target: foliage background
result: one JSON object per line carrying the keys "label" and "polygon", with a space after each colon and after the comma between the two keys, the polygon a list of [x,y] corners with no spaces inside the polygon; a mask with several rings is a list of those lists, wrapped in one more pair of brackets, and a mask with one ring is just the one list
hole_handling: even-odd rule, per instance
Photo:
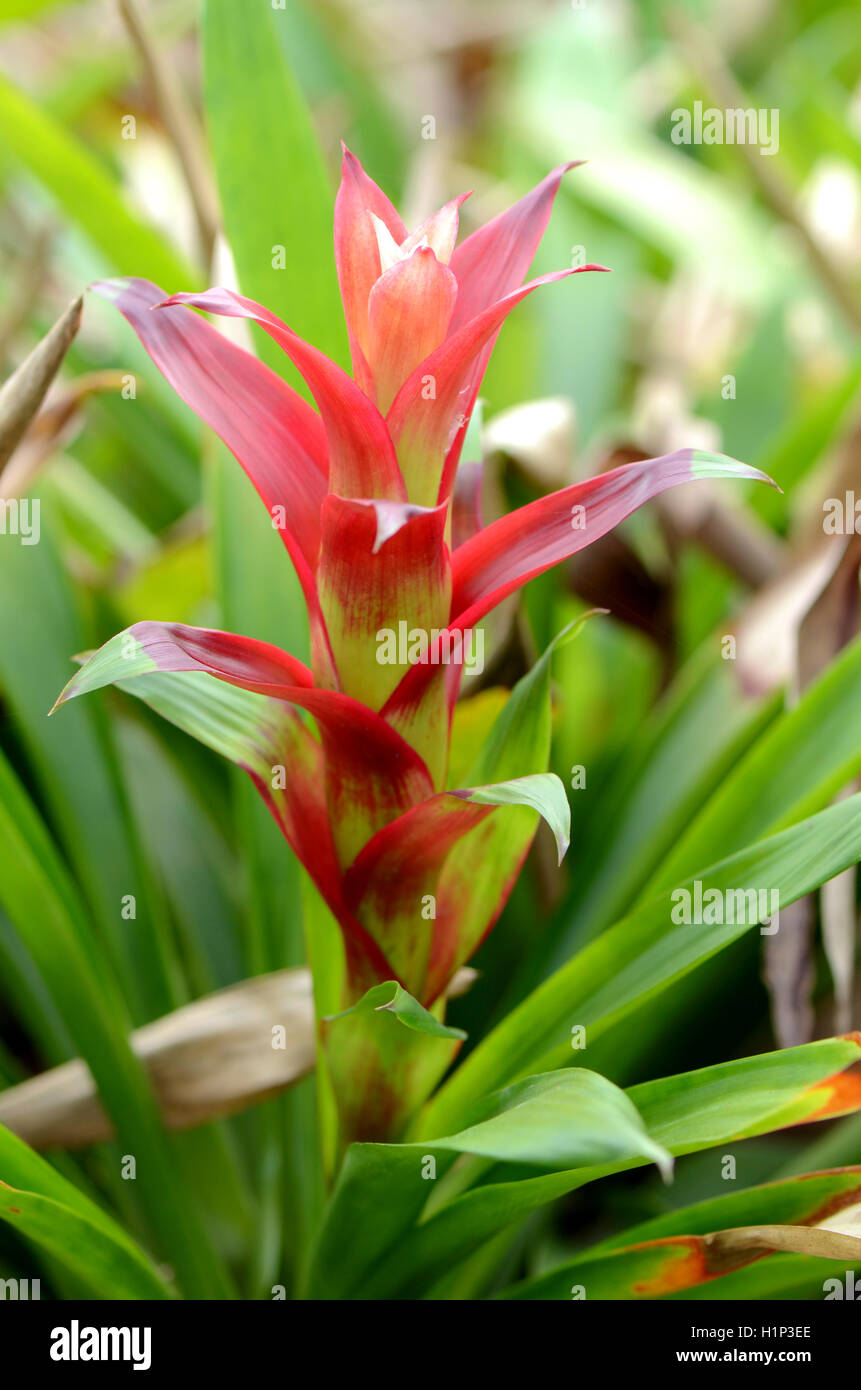
{"label": "foliage background", "polygon": [[[482,976],[450,1016],[477,1039],[577,948],[619,919],[649,883],[672,884],[673,848],[704,806],[717,807],[700,836],[705,865],[824,806],[861,769],[861,678],[850,664],[839,696],[808,708],[735,784],[738,761],[793,706],[799,622],[819,591],[804,589],[831,478],[851,486],[860,466],[858,424],[861,227],[861,36],[853,6],[812,0],[676,4],[378,0],[287,0],[284,10],[222,1],[150,0],[143,13],[157,59],[154,72],[110,0],[0,0],[0,359],[6,376],[89,281],[114,273],[148,275],[173,292],[231,277],[333,357],[346,355],[326,208],[343,137],[412,222],[465,186],[475,189],[464,220],[485,221],[568,157],[590,161],[565,179],[535,273],[586,257],[614,269],[529,298],[504,329],[485,382],[490,514],[620,460],[702,442],[766,470],[784,492],[724,487],[705,508],[650,507],[586,565],[564,566],[534,583],[498,631],[486,689],[462,724],[465,748],[499,703],[492,687],[512,685],[565,622],[598,601],[616,616],[591,622],[555,659],[553,771],[586,768],[586,787],[571,793],[576,838],[561,875],[541,836],[502,922],[475,962]],[[5,863],[0,905],[0,1086],[85,1053],[123,1137],[53,1161],[204,1295],[258,1297],[292,1278],[322,1197],[310,1142],[314,1106],[308,1083],[235,1119],[163,1140],[146,1087],[121,1039],[134,1028],[218,987],[302,961],[300,875],[246,780],[116,691],[44,717],[70,671],[70,657],[142,616],[222,627],[275,641],[301,656],[308,640],[290,566],[244,476],[165,385],[114,311],[90,296],[44,432],[15,455],[16,483],[42,502],[39,545],[0,544],[0,823]],[[754,932],[638,1007],[590,1048],[588,1064],[624,1085],[826,1035],[859,1022],[851,976],[854,885],[829,929],[816,903],[811,949],[776,966],[769,1000]],[[620,1175],[537,1214],[469,1275],[471,1290],[491,1291],[509,1270],[536,1274],[599,1236],[724,1191],[716,1153],[682,1159],[670,1189],[649,1169]],[[746,105],[779,111],[780,151],[773,159],[724,145],[674,146],[670,112],[699,99],[722,107],[726,80],[739,84]],[[861,1157],[858,1120],[735,1144],[742,1185]],[[550,396],[571,402],[574,419],[528,449],[499,415],[516,404]],[[2,1227],[0,1276],[32,1267],[60,1297],[79,1290],[78,1275]],[[760,694],[744,694],[719,641],[750,625],[747,664]],[[118,1159],[137,1154],[142,1181],[123,1183]],[[190,142],[197,208],[176,143]],[[261,338],[259,352],[282,371],[277,347]],[[137,396],[124,400],[121,379],[132,373]],[[209,244],[218,201],[224,227]],[[134,920],[118,908],[134,894]]]}

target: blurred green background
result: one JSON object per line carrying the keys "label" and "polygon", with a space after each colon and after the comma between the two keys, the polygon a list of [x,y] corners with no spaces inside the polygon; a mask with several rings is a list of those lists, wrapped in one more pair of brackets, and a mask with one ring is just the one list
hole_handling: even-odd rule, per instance
{"label": "blurred green background", "polygon": [[[251,0],[170,0],[0,0],[0,374],[9,375],[88,282],[116,273],[149,276],[171,291],[233,281],[341,361],[346,353],[322,187],[336,188],[342,137],[412,223],[465,187],[467,230],[502,210],[564,159],[589,161],[565,177],[534,273],[593,259],[613,268],[530,296],[505,325],[482,389],[486,516],[609,466],[691,444],[718,449],[770,472],[783,490],[705,485],[639,514],[609,541],[535,582],[494,626],[492,660],[462,721],[464,741],[569,618],[595,603],[611,609],[555,659],[553,771],[586,770],[585,786],[572,790],[574,846],[561,875],[541,835],[503,919],[475,962],[482,977],[451,1014],[475,1038],[575,949],[624,915],[743,757],[839,651],[857,627],[857,557],[846,537],[822,539],[822,499],[860,486],[861,34],[856,6],[812,0],[705,0],[695,3],[290,0],[243,24]],[[0,496],[39,498],[41,537],[33,547],[0,536],[0,738],[5,889],[0,894],[0,1083],[7,1086],[76,1055],[105,1056],[111,1039],[221,985],[302,961],[300,874],[246,780],[116,690],[45,717],[77,654],[142,617],[224,627],[306,652],[305,615],[286,555],[242,472],[165,385],[118,314],[87,295],[82,325],[40,415],[0,476]],[[588,1063],[624,1084],[856,1026],[853,879],[830,906],[808,901],[792,955],[760,960],[762,938],[745,939],[636,1012],[591,1048]],[[175,1137],[159,1160],[194,1194],[194,1240],[214,1254],[200,1288],[257,1296],[288,1271],[319,1198],[304,1136],[312,1103],[307,1085],[240,1118]],[[721,1190],[717,1156],[685,1159],[669,1191],[649,1171],[616,1178],[533,1220],[505,1259],[533,1272],[599,1234]],[[752,839],[824,805],[859,773],[861,689],[854,675],[823,725],[815,710],[761,776],[795,788],[753,827]],[[737,1145],[744,1185],[787,1171],[861,1159],[857,1121]],[[779,149],[672,142],[673,112],[699,102],[779,113]],[[102,1144],[57,1161],[146,1241],[155,1219],[148,1200],[117,1179],[116,1148]],[[102,1087],[115,1121],[138,1083],[106,1061]],[[0,1230],[0,1270],[21,1267],[19,1238]],[[47,1260],[42,1274],[67,1293],[75,1281]],[[254,344],[281,371],[278,349],[266,338]]]}

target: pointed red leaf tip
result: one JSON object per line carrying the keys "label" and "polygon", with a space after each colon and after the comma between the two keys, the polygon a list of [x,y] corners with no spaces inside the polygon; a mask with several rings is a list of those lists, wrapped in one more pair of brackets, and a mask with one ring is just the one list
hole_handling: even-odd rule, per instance
{"label": "pointed red leaf tip", "polygon": [[377,234],[371,214],[382,222],[396,244],[400,245],[407,237],[407,230],[393,205],[376,183],[366,174],[359,160],[342,141],[342,174],[334,211],[334,245],[337,274],[346,318],[356,381],[367,394],[373,394],[373,385],[368,362],[368,301],[372,287],[382,273]]}
{"label": "pointed red leaf tip", "polygon": [[218,435],[243,467],[271,515],[279,517],[279,531],[296,569],[312,614],[316,603],[313,575],[319,544],[319,513],[327,488],[328,465],[326,435],[319,416],[304,399],[258,359],[223,336],[216,328],[192,312],[152,313],[148,311],[165,302],[165,291],[148,280],[131,278],[96,282],[89,288],[115,305],[132,327],[154,364],[185,403]]}
{"label": "pointed red leaf tip", "polygon": [[452,333],[490,305],[520,285],[525,277],[547,225],[558,188],[564,174],[586,161],[574,160],[559,165],[519,201],[468,236],[453,252],[451,266],[458,280],[459,292],[452,328]]}
{"label": "pointed red leaf tip", "polygon": [[318,405],[327,436],[329,453],[329,490],[348,497],[377,497],[406,500],[406,492],[391,440],[383,418],[367,395],[344,371],[317,349],[303,340],[273,313],[254,301],[222,287],[216,287],[202,293],[184,293],[173,295],[158,307],[166,309],[181,304],[224,316],[248,319],[258,323],[284,350],[304,378]]}
{"label": "pointed red leaf tip", "polygon": [[[537,288],[598,267],[590,264],[549,273],[518,287],[476,315],[456,332],[450,332],[446,340],[417,366],[396,396],[386,421],[411,498],[429,505],[447,500],[453,484],[461,444],[474,405],[483,370],[505,318],[518,303]],[[434,395],[429,400],[426,390],[428,377],[434,381]]]}

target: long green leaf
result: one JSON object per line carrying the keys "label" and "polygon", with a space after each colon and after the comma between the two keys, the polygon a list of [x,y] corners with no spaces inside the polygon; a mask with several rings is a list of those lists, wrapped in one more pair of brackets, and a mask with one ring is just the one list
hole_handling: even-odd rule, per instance
{"label": "long green leaf", "polygon": [[[332,237],[333,194],[307,108],[286,61],[278,35],[279,11],[263,0],[238,6],[231,0],[206,0],[203,27],[206,108],[225,224],[242,291],[278,314],[298,333],[337,361],[346,362],[346,330],[335,276]],[[292,377],[281,349],[264,335],[259,350],[277,371]]]}
{"label": "long green leaf", "polygon": [[0,1180],[4,1189],[0,1198],[0,1218],[28,1238],[43,1246],[80,1278],[96,1297],[107,1299],[165,1299],[171,1295],[153,1264],[112,1219],[10,1132],[0,1127]]}
{"label": "long green leaf", "polygon": [[[703,1240],[705,1236],[741,1227],[798,1226],[801,1241],[807,1228],[861,1201],[861,1168],[810,1175],[718,1197],[639,1225],[539,1277],[516,1284],[499,1296],[509,1300],[570,1300],[576,1288],[578,1298],[623,1300],[652,1299],[708,1284],[713,1298],[723,1297],[722,1277],[762,1256],[748,1250],[728,1251],[719,1239]],[[830,1260],[810,1257],[819,1263],[819,1278],[829,1277],[833,1271]],[[759,1266],[766,1281],[769,1266]]]}
{"label": "long green leaf", "polygon": [[575,861],[577,892],[552,932],[554,965],[569,959],[574,949],[620,918],[703,805],[775,714],[774,705],[742,696],[732,664],[704,650],[690,664],[633,746],[626,746],[618,768],[586,820]]}
{"label": "long green leaf", "polygon": [[[714,925],[674,925],[672,893],[666,892],[650,901],[592,942],[536,990],[486,1037],[428,1105],[420,1130],[425,1135],[446,1131],[460,1122],[471,1103],[484,1093],[534,1069],[542,1070],[580,1060],[584,1053],[573,1050],[572,1028],[584,1027],[586,1046],[628,1011],[654,995],[757,925],[757,921]],[[857,795],[766,841],[701,872],[702,886],[724,893],[764,889],[778,892],[782,908],[857,861],[861,853],[861,795]],[[685,885],[693,893],[693,879]]]}
{"label": "long green leaf", "polygon": [[102,709],[70,710],[71,719],[49,720],[46,715],[56,689],[69,677],[71,656],[88,642],[57,552],[48,518],[43,515],[38,546],[0,545],[0,682],[8,710],[20,735],[53,826],[81,884],[105,948],[119,970],[135,1024],[142,1023],[177,1006],[176,963],[140,852],[119,778],[115,754]]}
{"label": "long green leaf", "polygon": [[[650,1137],[676,1156],[803,1122],[861,1107],[861,1088],[851,1082],[847,1085],[841,1073],[859,1059],[861,1042],[856,1037],[829,1040],[667,1078],[629,1089],[626,1093],[640,1114]],[[397,1202],[414,1202],[413,1222],[422,1210],[416,1203],[414,1172],[410,1194],[402,1193],[403,1175],[391,1165],[387,1218],[388,1252],[362,1280],[362,1297],[422,1296],[432,1288],[433,1281],[474,1250],[533,1211],[591,1181],[648,1161],[637,1158],[529,1178],[508,1164],[482,1174],[482,1183],[456,1197],[417,1226],[403,1213],[397,1226]],[[356,1210],[363,1198],[360,1189],[353,1194]],[[382,1174],[375,1177],[383,1189]]]}
{"label": "long green leaf", "polygon": [[11,919],[59,1008],[81,1056],[86,1060],[127,1152],[136,1159],[139,1190],[149,1219],[162,1247],[174,1263],[180,1283],[191,1296],[224,1297],[231,1286],[192,1208],[178,1189],[171,1155],[143,1069],[127,1043],[131,1027],[123,999],[102,956],[74,885],[31,804],[7,762],[0,757],[0,836],[5,848],[4,872],[0,877],[0,905]]}
{"label": "long green leaf", "polygon": [[648,895],[687,878],[699,868],[779,830],[822,808],[851,781],[861,767],[861,640],[856,640],[806,693],[799,703],[775,722],[737,764],[668,855],[643,892]]}

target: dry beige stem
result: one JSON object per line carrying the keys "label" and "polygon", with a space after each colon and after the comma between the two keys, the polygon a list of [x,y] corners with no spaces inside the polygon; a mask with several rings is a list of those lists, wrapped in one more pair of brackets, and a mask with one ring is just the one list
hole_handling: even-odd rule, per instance
{"label": "dry beige stem", "polygon": [[0,500],[9,500],[26,494],[31,488],[38,473],[45,463],[69,442],[83,422],[82,407],[87,398],[97,393],[122,390],[125,378],[121,371],[107,369],[84,374],[52,390],[45,404],[33,420],[0,477]]}
{"label": "dry beige stem", "polygon": [[80,325],[83,301],[81,297],[70,305],[32,352],[0,388],[0,471],[6,463],[36,414]]}
{"label": "dry beige stem", "polygon": [[[289,1087],[311,1071],[315,1057],[313,1004],[310,972],[303,967],[249,979],[196,1001],[134,1032],[131,1046],[147,1067],[167,1129],[184,1130],[241,1111]],[[0,1093],[0,1123],[37,1149],[69,1149],[110,1139],[113,1131],[86,1063],[76,1059]],[[451,984],[449,998],[465,991],[475,978],[475,970],[462,969]]]}
{"label": "dry beige stem", "polygon": [[204,152],[203,140],[193,112],[170,64],[161,53],[152,38],[137,0],[119,0],[119,8],[129,33],[137,49],[156,104],[181,166],[194,211],[202,253],[206,264],[210,261],[219,227],[220,216],[216,194]]}

